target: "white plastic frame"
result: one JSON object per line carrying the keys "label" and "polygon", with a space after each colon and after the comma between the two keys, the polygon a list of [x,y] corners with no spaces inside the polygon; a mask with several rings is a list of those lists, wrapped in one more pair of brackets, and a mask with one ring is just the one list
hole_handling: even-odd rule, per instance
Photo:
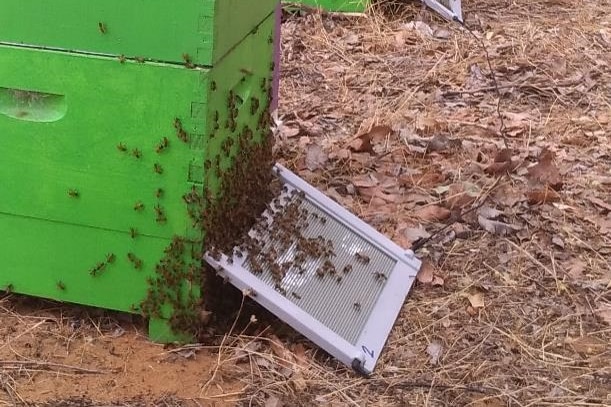
{"label": "white plastic frame", "polygon": [[451,21],[456,20],[463,22],[461,0],[446,0],[449,7],[447,7],[443,4],[436,0],[422,0],[427,6],[434,10],[438,13],[443,17]]}
{"label": "white plastic frame", "polygon": [[337,359],[363,375],[372,373],[392,328],[414,281],[421,264],[412,251],[403,249],[385,236],[287,169],[277,163],[274,168],[282,182],[304,192],[307,198],[322,208],[333,217],[367,240],[371,244],[394,259],[397,263],[391,273],[355,345],[348,342],[247,270],[242,267],[244,260],[234,256],[229,263],[225,255],[217,262],[207,253],[203,258],[233,285],[241,290],[250,292],[254,300]]}

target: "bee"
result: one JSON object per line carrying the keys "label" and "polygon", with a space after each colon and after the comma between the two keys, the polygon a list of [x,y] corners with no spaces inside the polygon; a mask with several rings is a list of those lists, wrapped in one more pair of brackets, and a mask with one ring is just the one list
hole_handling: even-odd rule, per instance
{"label": "bee", "polygon": [[294,298],[298,299],[302,299],[302,297],[298,294],[295,292],[293,292],[291,293]]}
{"label": "bee", "polygon": [[287,294],[285,289],[284,288],[279,285],[281,284],[276,283],[275,285],[275,289],[281,294],[284,296]]}
{"label": "bee", "polygon": [[354,302],[353,304],[353,308],[357,311],[361,311],[362,306],[361,305],[359,302]]}
{"label": "bee", "polygon": [[95,277],[98,273],[98,272],[103,270],[105,266],[105,264],[103,263],[98,263],[90,270],[90,274]]}
{"label": "bee", "polygon": [[103,34],[105,34],[107,33],[107,29],[106,24],[102,22],[98,22],[98,27],[99,31]]}
{"label": "bee", "polygon": [[173,124],[176,130],[182,129],[182,127],[181,120],[179,118],[175,118]]}
{"label": "bee", "polygon": [[140,159],[142,156],[142,154],[140,150],[136,148],[132,150],[132,154],[135,158]]}
{"label": "bee", "polygon": [[68,194],[70,197],[74,198],[78,198],[80,195],[78,191],[74,189],[69,189]]}
{"label": "bee", "polygon": [[366,255],[362,253],[356,251],[355,256],[357,259],[359,261],[364,264],[368,264],[370,260],[370,258]]}
{"label": "bee", "polygon": [[159,163],[155,163],[154,166],[154,172],[158,174],[162,174],[163,173],[163,169],[161,165]]}
{"label": "bee", "polygon": [[240,68],[239,71],[244,74],[247,75],[252,75],[253,73],[252,71],[246,68]]}
{"label": "bee", "polygon": [[126,59],[125,55],[121,54],[118,58],[120,63],[123,64],[125,63]]}
{"label": "bee", "polygon": [[189,141],[188,135],[184,129],[180,128],[181,129],[177,130],[177,137],[182,141],[186,143]]}
{"label": "bee", "polygon": [[66,288],[64,283],[62,281],[58,281],[56,285],[57,285],[57,288],[63,291]]}
{"label": "bee", "polygon": [[145,61],[146,60],[142,57],[135,57],[135,60],[140,63],[144,63]]}
{"label": "bee", "polygon": [[9,283],[5,286],[4,291],[9,294],[13,292],[14,290],[14,285]]}
{"label": "bee", "polygon": [[387,277],[385,273],[377,271],[377,272],[374,273],[375,279],[379,281],[383,281],[387,280]]}
{"label": "bee", "polygon": [[122,143],[119,143],[117,146],[117,150],[121,152],[123,152],[127,151],[127,147]]}
{"label": "bee", "polygon": [[194,68],[195,66],[192,62],[191,56],[185,53],[183,53],[182,56],[184,63],[185,61],[185,66],[190,69]]}
{"label": "bee", "polygon": [[156,198],[160,199],[163,195],[163,189],[161,188],[157,188],[156,192],[155,193]]}
{"label": "bee", "polygon": [[343,268],[343,272],[346,274],[350,272],[352,269],[352,265],[349,264],[347,265]]}
{"label": "bee", "polygon": [[144,208],[144,204],[140,201],[138,201],[134,206],[134,210],[137,211],[142,211]]}
{"label": "bee", "polygon": [[159,154],[169,146],[169,141],[167,137],[163,137],[163,138],[156,148],[156,152]]}
{"label": "bee", "polygon": [[213,80],[212,79],[210,86],[212,91],[216,91],[217,87],[217,85],[215,81]]}
{"label": "bee", "polygon": [[130,235],[132,239],[136,237],[137,235],[137,230],[135,228],[131,227],[130,228]]}
{"label": "bee", "polygon": [[109,263],[114,263],[116,257],[114,253],[108,253],[106,257],[106,262]]}
{"label": "bee", "polygon": [[253,115],[258,111],[259,107],[259,99],[254,97],[252,98],[251,99],[251,114]]}

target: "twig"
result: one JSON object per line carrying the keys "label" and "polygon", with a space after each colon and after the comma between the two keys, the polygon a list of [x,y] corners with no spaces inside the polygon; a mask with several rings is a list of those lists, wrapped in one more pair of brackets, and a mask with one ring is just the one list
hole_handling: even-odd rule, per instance
{"label": "twig", "polygon": [[[427,243],[439,235],[450,227],[456,219],[455,217],[450,217],[450,221],[443,226],[428,237],[418,241],[412,246],[411,250],[415,251],[421,248]],[[500,181],[504,177],[502,176],[497,177],[495,181],[486,193],[479,203],[464,211],[459,214],[458,219],[462,218],[466,215],[480,208],[486,201],[491,192],[498,186]]]}
{"label": "twig", "polygon": [[382,377],[378,379],[372,379],[375,381],[381,382],[389,388],[393,387],[398,388],[408,389],[419,388],[427,388],[425,389],[433,388],[439,390],[460,390],[467,391],[484,394],[488,393],[494,389],[488,387],[482,386],[467,386],[439,384],[432,381],[402,381],[394,383],[390,382]]}
{"label": "twig", "polygon": [[581,78],[577,80],[558,82],[552,86],[540,87],[539,84],[535,84],[524,81],[520,83],[510,83],[493,86],[483,87],[474,89],[456,90],[447,91],[442,93],[443,97],[452,96],[465,95],[492,91],[496,91],[502,89],[515,88],[519,89],[532,88],[536,89],[542,92],[548,90],[553,92],[555,89],[560,88],[571,87],[579,84],[583,81]]}
{"label": "twig", "polygon": [[217,362],[214,370],[211,376],[202,387],[200,392],[200,396],[204,394],[207,389],[212,383],[215,379],[219,368],[220,368],[222,361],[221,361],[223,349],[225,342],[232,334],[237,324],[237,322],[241,314],[246,296],[243,293],[242,297],[240,307],[235,318],[228,334],[224,335],[220,345],[219,344]]}
{"label": "twig", "polygon": [[5,369],[14,369],[41,368],[51,370],[54,368],[74,371],[75,373],[92,374],[104,374],[119,371],[115,369],[103,371],[103,370],[83,368],[76,366],[61,364],[51,362],[33,361],[11,360],[0,360],[0,370]]}
{"label": "twig", "polygon": [[502,136],[505,148],[509,148],[507,140],[505,123],[503,117],[501,113],[500,104],[502,98],[499,87],[496,77],[487,48],[483,40],[475,35],[475,33],[462,21],[455,17],[454,20],[456,22],[468,31],[478,42],[483,51],[485,55],[486,60],[497,96],[496,112],[499,118],[501,126],[500,127],[499,132]]}

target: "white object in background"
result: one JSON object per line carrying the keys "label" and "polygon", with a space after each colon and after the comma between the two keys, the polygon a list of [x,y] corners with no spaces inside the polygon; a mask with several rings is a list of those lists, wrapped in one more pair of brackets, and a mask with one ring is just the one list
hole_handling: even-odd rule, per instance
{"label": "white object in background", "polygon": [[457,20],[461,23],[463,21],[461,4],[461,0],[422,0],[426,5],[438,13],[443,17],[449,20]]}
{"label": "white object in background", "polygon": [[[254,294],[253,299],[343,363],[364,375],[371,374],[421,265],[412,251],[403,249],[321,192],[281,165],[275,164],[281,181],[287,189],[286,196],[292,196],[291,191],[300,191],[304,196],[301,206],[320,219],[325,218],[325,222],[313,222],[302,232],[310,237],[318,236],[332,241],[334,252],[333,260],[339,273],[329,279],[317,276],[318,260],[308,261],[303,270],[288,272],[276,286],[272,274],[267,270],[255,274],[248,269],[249,253],[223,255],[215,260],[208,252],[203,258],[216,269],[219,274],[240,290]],[[336,281],[344,264],[351,263],[356,254],[366,252],[369,259],[363,264],[356,262]],[[278,256],[279,262],[294,261],[290,248]],[[264,239],[271,242],[274,237],[270,235]],[[270,228],[264,233],[272,233]]]}

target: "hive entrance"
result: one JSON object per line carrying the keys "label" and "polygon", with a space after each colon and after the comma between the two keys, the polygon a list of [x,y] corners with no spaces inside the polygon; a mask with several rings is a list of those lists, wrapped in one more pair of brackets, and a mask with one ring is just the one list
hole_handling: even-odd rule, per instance
{"label": "hive entrance", "polygon": [[260,220],[229,254],[209,253],[204,258],[236,287],[252,294],[252,298],[341,361],[364,373],[371,372],[421,264],[410,252],[406,252],[320,192],[283,167],[276,165],[283,191],[270,202]]}

